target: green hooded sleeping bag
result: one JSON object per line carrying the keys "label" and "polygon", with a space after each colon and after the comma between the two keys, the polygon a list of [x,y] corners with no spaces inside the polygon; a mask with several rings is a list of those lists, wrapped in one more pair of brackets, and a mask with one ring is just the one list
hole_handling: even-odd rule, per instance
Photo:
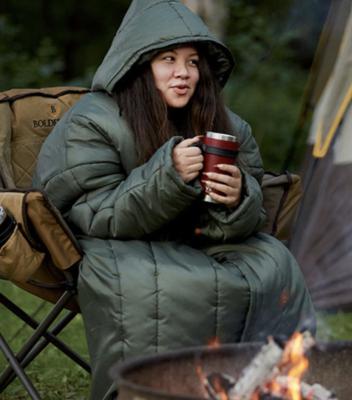
{"label": "green hooded sleeping bag", "polygon": [[[299,267],[285,246],[271,236],[259,232],[265,218],[260,183],[263,173],[259,151],[247,123],[229,111],[229,115],[240,144],[238,163],[243,176],[243,197],[239,206],[233,209],[203,203],[200,181],[184,182],[173,166],[172,150],[182,139],[181,134],[170,139],[144,164],[138,166],[134,138],[112,95],[115,85],[137,63],[147,62],[157,50],[175,44],[201,42],[206,49],[208,60],[220,84],[224,85],[234,65],[228,49],[211,35],[202,21],[178,0],[134,0],[131,5],[102,63],[95,74],[91,92],[83,97],[64,116],[44,143],[38,159],[34,185],[44,189],[75,232],[84,252],[78,280],[79,300],[85,325],[92,367],[92,382],[91,399],[108,399],[114,389],[114,382],[108,371],[111,366],[129,357],[161,352],[186,346],[205,345],[216,336],[221,343],[264,340],[268,335],[289,335],[309,319],[314,327],[314,312]],[[201,227],[201,240],[195,237],[195,227]]]}

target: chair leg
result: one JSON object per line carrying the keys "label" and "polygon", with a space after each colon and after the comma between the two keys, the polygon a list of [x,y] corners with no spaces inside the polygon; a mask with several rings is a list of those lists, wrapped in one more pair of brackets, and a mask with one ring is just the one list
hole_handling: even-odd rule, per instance
{"label": "chair leg", "polygon": [[30,396],[34,400],[41,400],[41,397],[28,378],[20,364],[18,362],[15,356],[7,344],[0,332],[0,349],[9,362],[13,370],[22,383],[25,388]]}
{"label": "chair leg", "polygon": [[[71,290],[67,290],[60,298],[46,318],[40,323],[38,327],[30,338],[22,348],[16,355],[17,362],[21,365],[23,361],[28,354],[33,348],[48,329],[51,324],[58,316],[64,307],[68,302],[75,294],[75,291]],[[4,390],[13,380],[16,376],[14,369],[10,365],[3,373],[0,378],[0,391]]]}
{"label": "chair leg", "polygon": [[[24,368],[49,344],[49,340],[47,338],[45,334],[41,339],[31,350],[25,357],[21,363]],[[66,347],[60,346],[60,350],[89,373],[92,371],[88,363],[84,360],[76,353],[71,350],[63,343],[61,344]],[[76,313],[70,312],[61,320],[54,327],[50,332],[47,333],[54,337],[55,337],[68,325],[71,320],[75,317]]]}
{"label": "chair leg", "polygon": [[[49,342],[55,346],[61,351],[65,354],[90,374],[91,370],[89,364],[78,354],[67,346],[64,342],[57,338],[57,336],[77,314],[71,310],[60,322],[52,331],[45,332],[42,336],[46,338],[45,345]],[[28,325],[34,329],[35,329],[40,325],[34,319],[15,304],[10,300],[0,293],[0,304],[2,304]],[[35,353],[33,348],[30,354]],[[36,353],[37,355],[45,346]]]}

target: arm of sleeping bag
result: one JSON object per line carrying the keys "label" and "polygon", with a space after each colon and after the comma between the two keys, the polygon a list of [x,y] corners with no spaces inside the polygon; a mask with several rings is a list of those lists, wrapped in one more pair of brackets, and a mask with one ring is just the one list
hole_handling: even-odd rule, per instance
{"label": "arm of sleeping bag", "polygon": [[144,164],[132,170],[128,177],[124,171],[117,146],[112,144],[110,138],[99,131],[99,127],[89,124],[80,117],[80,121],[71,122],[69,129],[70,133],[66,140],[66,170],[51,179],[46,183],[44,188],[50,196],[55,198],[55,194],[65,191],[71,198],[68,205],[63,205],[58,208],[67,208],[65,215],[69,223],[74,225],[82,234],[103,238],[137,239],[160,229],[163,225],[173,219],[199,196],[200,189],[184,183],[174,168],[171,155],[173,148],[180,138],[174,137],[167,142]]}

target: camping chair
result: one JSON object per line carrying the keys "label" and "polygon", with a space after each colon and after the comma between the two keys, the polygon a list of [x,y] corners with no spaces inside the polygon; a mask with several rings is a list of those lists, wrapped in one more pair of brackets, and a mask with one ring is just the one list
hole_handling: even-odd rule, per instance
{"label": "camping chair", "polygon": [[[42,191],[31,189],[31,179],[37,156],[42,143],[60,117],[82,94],[87,93],[86,89],[66,87],[35,90],[27,89],[11,90],[0,94],[0,203],[16,221],[16,227],[10,238],[0,249],[0,279],[6,279],[25,290],[54,304],[49,313],[39,322],[29,315],[3,294],[0,292],[0,304],[33,329],[33,333],[16,356],[0,331],[0,349],[8,361],[8,367],[0,374],[0,393],[14,380],[17,376],[32,399],[40,399],[38,392],[23,370],[50,342],[89,373],[90,368],[87,362],[60,340],[57,336],[72,320],[79,311],[76,288],[77,268],[82,255],[78,243],[58,211]],[[65,309],[70,310],[62,318],[60,312]],[[50,328],[56,322],[55,326]]]}

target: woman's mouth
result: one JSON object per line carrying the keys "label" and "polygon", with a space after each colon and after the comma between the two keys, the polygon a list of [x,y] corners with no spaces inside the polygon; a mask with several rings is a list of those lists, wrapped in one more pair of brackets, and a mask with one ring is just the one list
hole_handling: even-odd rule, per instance
{"label": "woman's mouth", "polygon": [[178,95],[183,95],[187,94],[188,90],[189,90],[189,86],[187,85],[179,85],[175,86],[172,86],[173,91]]}

